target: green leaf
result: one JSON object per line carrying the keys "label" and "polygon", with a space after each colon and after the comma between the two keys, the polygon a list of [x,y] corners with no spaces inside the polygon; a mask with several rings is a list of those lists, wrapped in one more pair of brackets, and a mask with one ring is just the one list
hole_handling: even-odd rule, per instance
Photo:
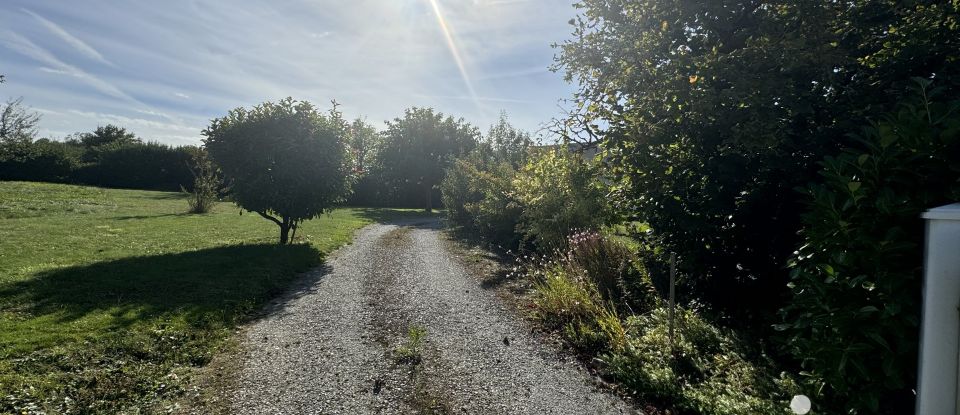
{"label": "green leaf", "polygon": [[862,183],[860,182],[848,182],[847,186],[848,188],[851,192],[855,192],[861,187]]}
{"label": "green leaf", "polygon": [[878,333],[874,332],[869,332],[871,333],[867,333],[867,336],[876,342],[882,347],[888,351],[892,351],[892,350],[889,346],[889,345]]}
{"label": "green leaf", "polygon": [[890,125],[885,123],[881,123],[878,127],[878,133],[880,137],[880,144],[882,148],[886,148],[890,146],[890,145],[898,139],[893,129]]}

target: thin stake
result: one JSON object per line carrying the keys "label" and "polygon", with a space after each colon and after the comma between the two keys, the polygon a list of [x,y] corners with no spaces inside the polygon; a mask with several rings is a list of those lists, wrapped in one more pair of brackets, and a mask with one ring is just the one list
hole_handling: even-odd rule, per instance
{"label": "thin stake", "polygon": [[669,344],[672,352],[674,343],[675,309],[675,295],[676,273],[676,256],[675,252],[672,252],[670,258],[670,276],[669,299],[669,308],[668,312],[669,320]]}

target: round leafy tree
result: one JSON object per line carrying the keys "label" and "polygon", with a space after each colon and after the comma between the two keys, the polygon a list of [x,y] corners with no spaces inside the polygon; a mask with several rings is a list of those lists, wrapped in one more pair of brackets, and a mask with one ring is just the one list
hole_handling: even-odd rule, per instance
{"label": "round leafy tree", "polygon": [[392,194],[419,194],[423,196],[425,211],[431,211],[436,189],[442,181],[451,160],[467,153],[476,146],[480,134],[477,129],[462,119],[456,119],[435,111],[431,108],[420,108],[414,107],[406,110],[403,117],[386,122],[388,128],[384,131],[377,158],[378,170],[384,182],[392,187]]}
{"label": "round leafy tree", "polygon": [[276,103],[266,102],[250,109],[238,108],[231,111],[227,116],[213,120],[210,126],[203,131],[205,149],[221,169],[236,204],[243,209],[256,213],[280,226],[280,244],[288,243],[290,230],[294,233],[301,222],[318,216],[343,200],[349,190],[348,178],[350,163],[345,144],[346,126],[335,106],[326,114],[320,113],[311,103],[287,98]]}

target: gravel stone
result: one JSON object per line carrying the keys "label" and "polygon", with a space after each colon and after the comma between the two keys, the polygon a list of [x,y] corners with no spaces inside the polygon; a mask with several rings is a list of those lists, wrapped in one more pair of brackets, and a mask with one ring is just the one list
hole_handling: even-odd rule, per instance
{"label": "gravel stone", "polygon": [[[606,414],[639,413],[623,400],[597,389],[579,365],[539,340],[493,292],[481,288],[478,281],[454,259],[441,238],[437,219],[370,225],[357,233],[354,243],[333,254],[322,267],[306,275],[285,296],[271,304],[245,332],[241,369],[231,394],[232,412],[243,414],[495,414]],[[415,359],[401,358],[397,349],[410,344],[408,332],[413,327],[425,329],[426,335]]]}

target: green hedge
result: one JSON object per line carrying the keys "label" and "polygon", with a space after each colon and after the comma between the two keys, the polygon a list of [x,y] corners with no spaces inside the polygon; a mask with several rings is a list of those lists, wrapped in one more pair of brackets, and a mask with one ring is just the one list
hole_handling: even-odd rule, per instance
{"label": "green hedge", "polygon": [[960,100],[947,101],[929,80],[917,80],[915,97],[878,121],[866,126],[852,138],[859,144],[822,161],[822,182],[803,189],[808,196],[808,213],[803,217],[802,244],[790,262],[793,298],[782,311],[785,348],[801,362],[806,374],[808,395],[836,413],[910,413],[913,409],[913,389],[915,385],[921,297],[924,227],[919,215],[926,209],[960,200]]}

